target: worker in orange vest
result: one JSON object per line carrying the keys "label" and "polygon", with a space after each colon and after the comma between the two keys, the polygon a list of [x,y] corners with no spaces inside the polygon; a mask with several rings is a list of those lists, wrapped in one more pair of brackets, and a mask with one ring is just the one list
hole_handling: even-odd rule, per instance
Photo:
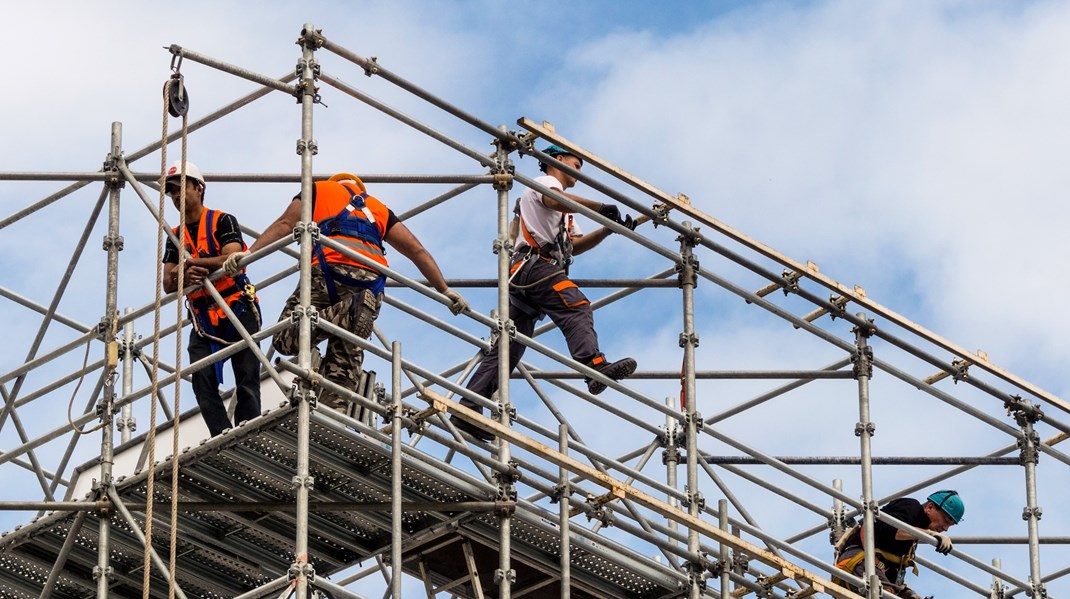
{"label": "worker in orange vest", "polygon": [[[450,310],[456,315],[468,309],[468,304],[459,293],[449,288],[435,260],[405,224],[380,200],[368,194],[364,184],[355,174],[339,173],[327,180],[316,182],[312,191],[313,219],[318,225],[321,236],[329,237],[374,263],[388,266],[384,242],[412,261],[433,287],[450,301]],[[373,268],[317,242],[314,251],[311,284],[311,303],[319,311],[319,318],[331,322],[361,338],[369,338],[381,307],[386,278]],[[312,344],[328,339],[327,346],[319,371],[326,379],[354,392],[360,380],[363,348],[330,335],[319,328],[312,328]],[[248,251],[233,254],[225,266],[226,272],[237,271],[239,259],[281,238],[292,234],[301,217],[301,196],[295,196],[281,216],[265,230]],[[297,326],[292,326],[275,335],[272,344],[283,355],[295,355],[299,348]],[[317,400],[343,413],[348,411],[348,400],[324,390]],[[279,320],[289,320],[299,301],[298,289],[288,299]]]}
{"label": "worker in orange vest", "polygon": [[[198,167],[187,160],[185,168],[185,230],[174,229],[175,237],[183,241],[184,250],[188,253],[183,281],[187,287],[200,284],[214,271],[222,266],[227,257],[247,249],[237,220],[233,215],[204,207],[205,181]],[[191,374],[194,392],[204,420],[214,437],[234,425],[257,417],[260,413],[260,363],[251,348],[245,347],[230,357],[235,383],[235,398],[234,423],[230,419],[218,389],[223,379],[222,359]],[[216,304],[209,292],[202,287],[187,293],[186,300],[194,330],[189,339],[188,352],[191,363],[202,359],[230,344],[242,342],[242,338],[221,307]],[[254,290],[242,268],[212,282],[240,323],[251,334],[259,332],[261,324],[260,308]],[[177,291],[179,254],[176,245],[168,238],[165,246],[163,278],[163,290],[169,293]],[[165,191],[179,208],[181,200],[182,160],[177,160],[167,171]]]}

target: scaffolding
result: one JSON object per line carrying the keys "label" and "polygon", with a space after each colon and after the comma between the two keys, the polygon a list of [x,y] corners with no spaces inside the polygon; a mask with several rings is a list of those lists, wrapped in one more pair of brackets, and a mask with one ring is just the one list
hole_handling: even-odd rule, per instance
{"label": "scaffolding", "polygon": [[[1056,446],[1070,434],[1068,403],[869,298],[861,287],[839,284],[811,263],[791,258],[700,211],[684,194],[671,195],[631,175],[542,122],[521,117],[516,130],[490,124],[334,41],[309,24],[300,32],[297,70],[281,78],[268,77],[174,45],[169,48],[173,70],[192,63],[256,83],[259,89],[187,125],[191,134],[276,91],[295,97],[300,108],[299,174],[207,173],[207,182],[301,184],[304,224],[310,222],[316,146],[312,123],[322,84],[456,152],[475,168],[460,174],[360,174],[368,184],[452,187],[398,216],[407,221],[477,196],[495,207],[495,236],[455,240],[468,261],[489,267],[488,241],[494,255],[496,278],[449,279],[450,287],[495,295],[495,310],[445,318],[446,297],[400,270],[369,264],[388,276],[387,301],[370,341],[319,320],[308,302],[313,227],[299,225],[293,235],[244,258],[261,290],[296,278],[303,302],[293,315],[193,365],[159,363],[159,406],[167,420],[153,436],[135,436],[135,413],[153,402],[153,383],[135,384],[153,338],[138,338],[156,302],[119,312],[119,252],[124,249],[119,206],[143,205],[153,221],[166,219],[152,203],[160,173],[131,170],[131,163],[161,151],[161,141],[127,153],[115,122],[104,167],[93,173],[0,173],[1,181],[70,181],[69,185],[1,220],[0,231],[10,231],[39,212],[58,211],[83,187],[104,184],[63,275],[44,304],[0,284],[5,309],[42,317],[24,358],[0,373],[3,481],[26,481],[0,509],[39,512],[32,521],[0,536],[0,598],[165,597],[171,585],[178,597],[361,597],[359,589],[380,572],[382,596],[531,597],[861,597],[834,583],[831,542],[854,522],[902,524],[876,508],[891,498],[956,486],[969,502],[998,516],[972,519],[949,557],[934,563],[923,549],[935,540],[923,533],[917,563],[958,597],[1066,596],[1070,535],[1060,501],[1070,457]],[[599,397],[572,383],[598,374],[562,352],[547,324],[529,338],[517,333],[508,317],[510,192],[516,184],[537,189],[618,235],[637,265],[660,264],[652,274],[576,280],[584,288],[613,290],[592,303],[603,327],[656,318],[679,335],[636,335],[631,346],[664,354]],[[298,326],[303,346],[293,361],[263,353],[263,415],[210,440],[192,411],[176,427],[164,390],[191,373],[265,340],[285,326]],[[716,359],[698,359],[699,333],[729,319],[759,317],[784,344],[768,352],[798,367],[713,370]],[[558,166],[595,192],[654,222],[632,231],[541,185],[515,168],[513,157],[552,160],[537,147],[554,142],[584,160],[583,171]],[[311,332],[316,326],[363,348],[371,365],[390,369],[385,384],[368,375],[358,390],[340,388],[316,374]],[[59,310],[100,216],[106,215],[104,277],[76,294],[105,296],[99,324],[87,325]],[[322,69],[316,54],[326,52],[371,80],[381,80],[445,123],[435,128]],[[485,351],[509,351],[499,337],[514,338],[530,350],[515,374],[501,368],[495,397],[475,396],[462,385]],[[1000,440],[973,455],[912,455],[907,442],[924,435]],[[61,426],[27,417],[83,380],[95,383],[80,412]],[[151,544],[144,537],[147,504],[170,505],[172,468],[179,468],[178,526],[156,511]],[[944,425],[917,430],[893,417],[901,409],[939,413]],[[316,405],[322,388],[349,398],[358,409],[346,415]],[[445,415],[466,420],[497,437],[490,445],[460,435]],[[866,581],[846,576],[870,598],[883,597],[869,558]],[[76,469],[71,462],[97,434],[101,450]],[[888,421],[886,455],[875,455],[876,422]],[[183,445],[177,459],[149,460],[150,449],[166,456],[177,434]],[[141,588],[146,544],[152,549],[151,586]],[[1055,532],[1039,533],[1043,492]],[[488,418],[456,403],[466,396],[492,415]],[[285,264],[269,277],[258,273],[273,258]],[[833,448],[854,447],[855,455],[819,455]],[[160,335],[180,335],[187,323],[170,324]],[[367,263],[327,237],[321,243]],[[717,350],[726,365],[748,358]],[[493,143],[494,152],[477,151],[470,140]],[[1052,487],[1037,476],[1042,455]],[[161,301],[174,309],[178,292]],[[31,391],[26,381],[48,379]],[[776,455],[789,446],[806,451]]]}

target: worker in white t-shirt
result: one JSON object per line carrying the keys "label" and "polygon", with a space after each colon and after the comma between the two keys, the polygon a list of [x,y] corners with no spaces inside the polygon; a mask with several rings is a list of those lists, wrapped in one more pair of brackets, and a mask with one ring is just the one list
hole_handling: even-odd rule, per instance
{"label": "worker in white t-shirt", "polygon": [[[510,287],[510,316],[520,334],[532,337],[536,322],[548,315],[564,335],[572,358],[614,381],[629,377],[636,370],[636,361],[629,357],[610,363],[599,349],[590,302],[579,288],[568,276],[568,269],[573,257],[598,245],[613,232],[608,226],[585,235],[574,221],[571,209],[548,194],[529,188],[524,191],[518,203],[519,221],[516,250],[512,256]],[[628,229],[634,229],[635,223],[630,215],[622,219],[619,207],[587,199],[564,192],[575,185],[576,178],[555,165],[560,163],[577,170],[582,167],[582,160],[560,146],[551,145],[543,151],[554,160],[539,165],[544,175],[534,179],[536,183],[548,188]],[[498,351],[494,347],[484,358],[467,386],[469,390],[488,398],[498,389]],[[460,418],[451,421],[459,429],[481,440],[490,441],[492,435]],[[514,341],[509,345],[510,371],[518,364],[527,347]],[[598,394],[605,390],[606,382],[588,376],[586,380],[590,394]],[[468,399],[462,399],[461,404],[478,411],[480,407]]]}

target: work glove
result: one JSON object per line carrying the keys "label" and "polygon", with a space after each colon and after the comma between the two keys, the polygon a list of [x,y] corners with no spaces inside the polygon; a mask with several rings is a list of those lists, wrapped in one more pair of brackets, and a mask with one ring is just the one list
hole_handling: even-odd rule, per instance
{"label": "work glove", "polygon": [[626,215],[623,221],[620,222],[620,224],[629,230],[634,231],[638,223],[633,219],[631,215]]}
{"label": "work glove", "polygon": [[610,204],[602,204],[598,211],[599,214],[617,223],[622,223],[620,211],[616,205]]}
{"label": "work glove", "polygon": [[948,535],[929,531],[929,533],[936,538],[936,552],[947,556],[953,548],[953,543]]}
{"label": "work glove", "polygon": [[233,276],[239,273],[242,269],[238,262],[249,255],[249,251],[238,251],[240,252],[235,252],[228,255],[222,267],[222,269],[226,275]]}
{"label": "work glove", "polygon": [[457,315],[469,309],[469,304],[459,293],[449,288],[442,293],[451,301],[450,310],[452,314]]}
{"label": "work glove", "polygon": [[903,599],[924,599],[922,596],[912,589],[906,586],[905,586],[898,592],[897,596]]}

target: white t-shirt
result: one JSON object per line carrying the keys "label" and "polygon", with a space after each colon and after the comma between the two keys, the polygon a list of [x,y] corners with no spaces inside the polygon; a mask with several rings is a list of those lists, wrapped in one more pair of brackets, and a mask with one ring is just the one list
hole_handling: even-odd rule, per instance
{"label": "white t-shirt", "polygon": [[[552,244],[562,230],[567,230],[571,237],[576,237],[582,235],[582,231],[574,221],[573,216],[547,207],[544,203],[542,194],[528,187],[522,194],[519,201],[521,221],[521,231],[516,242],[517,248],[531,245],[526,237],[530,234],[539,245]],[[544,175],[536,178],[535,182],[555,190],[563,191],[561,183],[554,176]]]}

